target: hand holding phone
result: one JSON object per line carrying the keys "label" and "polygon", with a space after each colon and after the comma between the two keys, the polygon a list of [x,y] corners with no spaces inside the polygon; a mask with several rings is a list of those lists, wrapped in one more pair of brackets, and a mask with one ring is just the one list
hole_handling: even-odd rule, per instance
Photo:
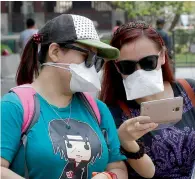
{"label": "hand holding phone", "polygon": [[120,139],[121,144],[127,151],[136,152],[139,148],[138,144],[137,146],[135,142],[135,141],[143,136],[147,133],[155,129],[155,128],[159,125],[152,122],[151,123],[150,117],[144,116],[140,116],[133,118],[129,119],[122,123],[118,130],[118,134]]}

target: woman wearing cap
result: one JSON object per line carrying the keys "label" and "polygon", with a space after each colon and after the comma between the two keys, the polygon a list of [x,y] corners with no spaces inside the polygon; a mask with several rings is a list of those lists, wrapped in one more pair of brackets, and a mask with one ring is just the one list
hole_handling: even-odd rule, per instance
{"label": "woman wearing cap", "polygon": [[[80,92],[95,92],[100,89],[100,82],[97,73],[100,69],[102,65],[102,58],[111,59],[118,58],[119,50],[101,42],[98,36],[91,20],[81,16],[63,14],[51,20],[35,35],[28,42],[24,50],[17,74],[17,85],[29,84],[19,88],[32,88],[35,92],[35,98],[39,100],[35,104],[33,119],[38,118],[34,125],[27,128],[28,132],[23,132],[23,115],[26,116],[26,109],[32,112],[31,105],[27,99],[27,95],[25,92],[22,103],[16,94],[12,92],[5,95],[2,99],[1,106],[2,114],[1,118],[2,128],[1,155],[1,174],[3,179],[21,179],[25,174],[25,178],[38,179],[71,179],[101,179],[114,178],[123,179],[127,178],[127,172],[126,167],[122,160],[126,159],[125,155],[121,155],[119,150],[120,146],[113,118],[105,104],[96,99],[96,101],[101,117],[100,123],[95,120],[84,103],[79,96]],[[20,146],[21,136],[23,140],[24,148]],[[142,171],[142,165],[138,164],[140,166],[137,171]],[[30,106],[24,109],[24,103]],[[37,114],[38,103],[40,108]]]}
{"label": "woman wearing cap", "polygon": [[[100,99],[108,105],[115,120],[116,125],[118,129],[119,137],[122,145],[121,150],[132,161],[136,158],[141,161],[148,154],[154,163],[156,172],[153,178],[158,179],[162,178],[171,179],[189,179],[192,172],[192,167],[195,160],[194,156],[195,154],[195,112],[192,104],[195,97],[192,99],[187,95],[188,91],[182,87],[181,83],[176,82],[168,64],[169,61],[166,49],[164,47],[164,42],[155,29],[144,22],[130,22],[119,27],[113,36],[111,42],[112,46],[120,49],[120,57],[115,61],[106,62],[103,75],[103,81]],[[144,116],[140,116],[140,104],[143,102],[168,98],[173,98],[181,95],[184,99],[184,107],[182,120],[173,126],[166,128],[153,131],[157,126],[157,124],[151,122],[149,117]],[[135,173],[132,169],[136,169],[136,167],[132,165],[128,168],[129,178],[142,178]],[[186,81],[191,92],[195,94],[195,81],[191,79]],[[136,143],[137,148],[132,148],[131,143]],[[147,153],[143,156],[143,150]],[[140,142],[145,145],[139,145]],[[142,123],[143,120],[145,124]]]}

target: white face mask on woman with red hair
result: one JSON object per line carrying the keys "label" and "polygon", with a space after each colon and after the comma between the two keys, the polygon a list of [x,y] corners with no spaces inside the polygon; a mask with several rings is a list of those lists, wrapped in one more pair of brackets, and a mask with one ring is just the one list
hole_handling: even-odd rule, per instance
{"label": "white face mask on woman with red hair", "polygon": [[141,69],[136,71],[125,79],[123,79],[124,89],[125,87],[126,96],[127,100],[133,100],[148,96],[156,94],[161,92],[164,91],[164,87],[161,67],[160,69],[156,69],[151,71],[146,71]]}
{"label": "white face mask on woman with red hair", "polygon": [[133,100],[153,95],[164,91],[164,87],[162,71],[161,67],[165,61],[165,55],[164,50],[157,47],[156,43],[148,38],[144,36],[142,36],[135,41],[131,43],[127,43],[122,46],[121,51],[120,57],[115,63],[118,70],[122,76],[127,100]]}

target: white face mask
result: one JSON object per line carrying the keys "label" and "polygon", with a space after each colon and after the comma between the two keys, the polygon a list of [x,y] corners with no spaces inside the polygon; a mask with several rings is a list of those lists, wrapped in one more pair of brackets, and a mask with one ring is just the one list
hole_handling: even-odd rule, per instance
{"label": "white face mask", "polygon": [[164,87],[162,75],[162,71],[161,69],[157,70],[147,71],[141,69],[134,72],[134,73],[130,75],[125,79],[123,79],[123,82],[126,93],[127,100],[132,100],[137,99],[148,96],[156,94],[161,92],[164,91]]}
{"label": "white face mask", "polygon": [[[55,63],[49,62],[47,63],[43,63],[42,65],[52,66],[55,67],[70,71],[72,75],[70,82],[70,90],[73,92],[97,92],[101,90],[101,86],[98,74],[95,69],[94,64],[91,68],[87,68],[85,65],[85,62],[84,62],[80,64],[73,64],[59,63]],[[69,66],[67,67],[62,67],[64,66]]]}

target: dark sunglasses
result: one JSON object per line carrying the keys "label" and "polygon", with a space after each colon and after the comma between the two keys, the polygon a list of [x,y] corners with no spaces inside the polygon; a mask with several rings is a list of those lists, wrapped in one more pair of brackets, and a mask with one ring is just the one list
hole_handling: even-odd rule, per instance
{"label": "dark sunglasses", "polygon": [[160,53],[159,51],[158,55],[153,55],[147,56],[143,58],[138,61],[129,60],[125,60],[119,61],[115,63],[117,67],[121,74],[122,73],[124,75],[130,75],[136,71],[136,67],[138,63],[141,68],[142,69],[146,71],[151,71],[155,69],[156,69],[158,62],[158,60]]}
{"label": "dark sunglasses", "polygon": [[87,68],[89,68],[93,66],[94,65],[97,72],[99,72],[101,69],[104,63],[104,59],[96,55],[94,52],[87,49],[85,49],[75,46],[71,44],[61,44],[60,46],[64,48],[70,49],[85,53],[87,54],[87,56],[85,60],[85,64]]}

